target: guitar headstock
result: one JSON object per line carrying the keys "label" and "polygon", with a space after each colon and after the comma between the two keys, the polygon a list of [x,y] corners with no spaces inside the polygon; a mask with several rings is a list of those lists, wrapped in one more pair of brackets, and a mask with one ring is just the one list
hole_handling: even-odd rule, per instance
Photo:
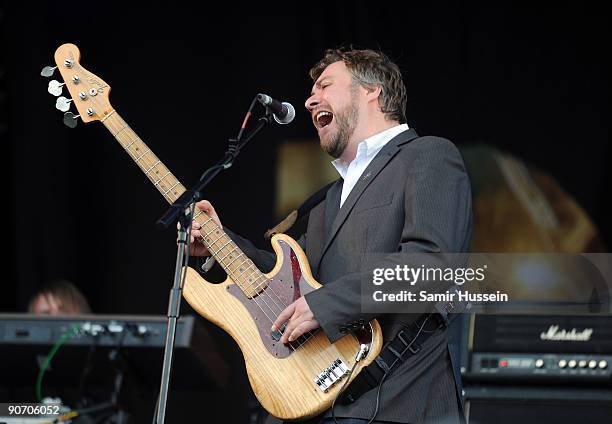
{"label": "guitar headstock", "polygon": [[[76,108],[79,116],[84,123],[101,120],[113,111],[109,101],[109,94],[111,87],[103,80],[80,65],[80,51],[76,45],[68,43],[60,46],[56,51],[54,56],[57,69],[62,76],[63,82],[49,81],[49,92],[57,96],[56,108],[66,113],[64,121],[68,126],[72,127],[76,125],[76,116],[68,111],[72,102]],[[64,84],[70,94],[70,98],[61,97],[61,88]],[[41,74],[45,76],[51,76],[54,68],[46,67]]]}

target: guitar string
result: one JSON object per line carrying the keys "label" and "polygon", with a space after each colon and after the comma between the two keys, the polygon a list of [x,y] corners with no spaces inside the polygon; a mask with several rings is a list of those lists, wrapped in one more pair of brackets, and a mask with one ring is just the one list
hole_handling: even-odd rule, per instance
{"label": "guitar string", "polygon": [[[211,250],[215,249],[214,244],[226,237],[229,241],[219,248],[215,255],[218,262],[223,265],[231,271],[230,265],[241,256],[246,256],[242,251],[229,263],[223,263],[228,256],[230,260],[233,252],[240,249],[222,229],[218,227],[212,218],[200,211],[194,215],[194,221],[201,215],[208,216],[208,219],[202,223],[197,223],[201,225],[200,229],[205,228],[212,221],[213,229],[200,236],[201,242]],[[254,279],[256,280],[261,277],[265,277],[254,265],[252,261],[245,259],[239,265],[240,276],[232,276],[230,271],[229,275],[236,279],[238,284],[240,278],[252,280],[253,271],[249,279],[247,272],[252,266],[260,275]],[[281,306],[267,293],[266,294],[274,305],[282,311],[286,306],[277,294],[269,287],[276,297]],[[211,240],[207,238],[213,232],[219,233],[220,230],[222,234],[215,240]],[[221,254],[228,244],[234,244],[235,247],[231,248],[227,254],[221,257]],[[253,288],[249,285],[245,286],[239,283],[238,285],[244,293],[249,288]],[[271,307],[270,309],[273,314],[277,313]]]}
{"label": "guitar string", "polygon": [[[310,330],[300,336],[295,340],[298,340],[303,337],[304,339],[304,343],[318,331],[318,329],[313,329],[315,330]],[[264,277],[264,281],[257,285],[255,288],[258,289],[266,283],[266,281],[270,281],[263,274],[259,275]],[[253,288],[251,287],[256,284],[256,280],[254,283],[249,286],[249,288]],[[299,285],[299,281],[297,283],[293,283]],[[298,346],[298,347],[302,345],[303,345],[303,343]]]}
{"label": "guitar string", "polygon": [[[215,251],[214,243],[215,244],[224,239],[224,235],[229,239],[225,233],[213,222],[213,229],[200,238],[205,239],[204,243],[215,257],[220,256],[220,254],[223,250],[231,241],[220,247],[218,251]],[[244,294],[248,296],[243,286],[240,282],[240,279],[246,279],[245,274],[241,269],[247,269],[251,266],[249,265],[245,267],[245,264],[252,262],[247,258],[237,265],[237,268],[240,273],[239,275],[235,275],[236,271],[232,269],[229,265],[224,263],[218,259],[221,265],[225,265],[224,267],[232,279],[238,286]],[[261,299],[273,315],[277,313],[262,296]],[[210,233],[214,232],[218,235],[220,231],[222,232],[221,236],[213,240],[209,238]],[[275,321],[268,316],[261,306],[260,308],[271,324]],[[212,218],[209,217],[205,222],[201,228],[205,228],[205,225],[211,222]],[[251,297],[249,298],[259,305],[255,297]],[[268,295],[270,301],[274,300]],[[243,256],[242,252],[238,257]]]}
{"label": "guitar string", "polygon": [[[250,268],[253,268],[255,274],[259,274],[251,284],[247,284],[246,287],[243,287],[243,291],[246,289],[253,290],[257,293],[262,293],[269,296],[279,309],[281,313],[287,306],[270,284],[271,282],[255,265],[251,260],[245,272]],[[299,336],[296,340],[299,344],[298,348],[312,336],[316,333],[316,328],[315,330],[311,330]],[[238,245],[222,258],[216,258],[220,263],[235,250],[239,250]],[[267,293],[264,291],[268,289],[271,291],[282,306],[278,306],[277,302]],[[195,219],[205,212],[199,211],[195,214],[194,219]],[[209,217],[208,221],[201,223],[202,227],[213,219]],[[206,239],[205,241],[202,236],[202,244],[206,244]],[[217,243],[216,239],[212,244]],[[259,278],[263,281],[258,282]],[[284,333],[279,330],[282,335]],[[303,342],[299,340],[303,338]],[[266,282],[268,284],[265,288]],[[240,275],[243,276],[244,273]]]}
{"label": "guitar string", "polygon": [[[239,255],[234,258],[230,263],[224,265],[228,268],[241,256],[246,256],[232,240],[234,246],[227,254],[222,257],[219,255],[228,243],[220,248],[218,253],[215,257],[221,265],[224,261],[228,256],[231,260],[231,256],[234,251],[240,251]],[[276,301],[267,293],[265,293],[279,310],[281,313],[287,306],[269,284],[268,287],[272,292],[278,301]],[[256,271],[250,275],[256,273],[260,274],[255,278],[255,282],[262,277],[264,280],[263,284],[269,281],[261,271],[255,267],[253,262],[251,261],[246,268],[245,272],[241,272],[240,277],[244,278],[246,271],[252,267]],[[206,244],[212,245],[225,236],[231,241],[231,238],[226,233],[222,232],[222,236],[217,239],[212,241],[206,240],[204,236],[200,236],[200,242],[206,246]],[[247,289],[252,289],[253,285],[251,284],[246,286],[238,285],[244,293]],[[201,215],[208,216],[201,211],[198,211],[194,216],[194,221]],[[213,220],[210,216],[205,222],[199,224],[203,227]],[[245,260],[240,265],[250,262]],[[206,232],[206,236],[207,238],[210,232]],[[275,314],[278,313],[273,310],[271,311]],[[281,306],[277,305],[279,301]],[[255,292],[259,294],[259,291]],[[214,224],[218,228],[214,222]]]}
{"label": "guitar string", "polygon": [[[240,273],[239,278],[235,277],[230,272],[230,276],[238,283],[240,278],[246,279],[244,276],[250,267],[252,268],[260,275],[254,279],[254,282],[246,286],[238,284],[244,293],[247,289],[260,288],[267,282],[271,282],[266,277],[254,264],[251,260],[246,260],[241,263],[241,265],[248,264],[244,272]],[[269,284],[261,293],[266,296],[280,309],[277,313],[269,306],[264,297],[262,299],[274,316],[278,317],[278,312],[282,312],[287,306]],[[287,343],[294,351],[298,349],[308,342],[317,331],[311,330],[301,335],[293,341]],[[220,237],[215,240],[205,240],[203,236],[200,237],[203,244],[209,244],[209,250],[214,250],[214,244],[221,240],[224,236],[231,240],[227,234],[225,233],[214,223],[214,228],[210,231],[205,232],[207,238],[212,231],[221,230],[222,234]],[[199,210],[194,216],[194,220],[201,215],[208,216],[208,219],[202,223],[198,223],[204,228],[213,219]],[[219,262],[229,268],[228,264],[223,264],[223,260],[235,250],[239,250],[238,245],[235,248],[231,249],[229,253],[222,257],[215,256]],[[265,291],[269,289],[283,306],[279,307],[272,297]],[[262,282],[256,286],[255,285],[260,278],[264,278]],[[282,336],[284,334],[281,328],[278,331]],[[222,251],[226,244],[218,250]],[[250,299],[256,301],[255,296]],[[256,296],[260,296],[258,290]],[[239,256],[244,254],[242,251]],[[238,258],[237,256],[234,260]]]}
{"label": "guitar string", "polygon": [[[129,148],[138,141],[142,142],[144,144],[140,138],[133,139],[128,132],[128,138],[130,143],[126,146],[121,143],[128,154],[134,159],[136,163],[143,159],[143,164],[148,160],[144,158],[150,153],[153,153],[148,148],[137,157],[131,152]],[[310,331],[297,338],[292,342],[287,343],[290,348],[294,351],[302,346],[312,339],[313,333]],[[151,165],[147,164],[148,168],[145,174],[153,182],[157,185],[159,183],[171,173],[169,172],[156,181],[153,181],[153,176],[148,176],[150,171],[155,169],[159,165],[163,165],[160,160],[158,160]],[[265,311],[263,307],[257,301],[255,297],[251,298],[270,322],[272,323],[276,320],[272,320]],[[174,188],[180,184],[177,179],[177,182],[164,192],[161,193],[165,197],[171,197],[170,194]],[[264,288],[263,292],[277,308],[279,308],[278,304],[274,300]],[[267,307],[273,314],[277,314],[274,310],[265,300],[262,296],[261,299]],[[273,293],[281,304],[286,306],[272,287],[268,287]],[[117,135],[126,128],[129,128],[126,123],[117,133],[113,133],[118,140],[121,141]],[[264,281],[260,284],[266,284],[267,278],[258,270],[260,272],[260,276],[256,279],[263,277]],[[239,283],[239,279],[230,272],[230,277]],[[252,266],[257,269],[250,260],[251,264],[248,266]],[[283,332],[280,328],[279,332],[282,336]],[[239,284],[236,284],[242,289],[243,287]],[[293,345],[295,344],[299,345],[296,347]],[[244,278],[242,274],[239,276]],[[303,338],[303,342],[299,340]]]}
{"label": "guitar string", "polygon": [[[270,284],[260,292],[256,292],[255,296],[259,296],[260,293],[267,296],[275,305],[280,310],[276,312],[265,302],[265,298],[261,298],[275,316],[278,317],[278,313],[285,309],[287,305],[282,300],[274,290]],[[252,284],[245,286],[238,285],[244,293],[248,289],[253,289],[255,284],[258,279],[262,278],[265,280],[255,288],[260,288],[267,282],[271,282],[266,277],[255,265],[251,260],[244,260],[240,265],[248,264],[244,272],[241,273],[239,277],[244,279],[247,271],[251,268],[255,271],[250,274],[259,273],[259,275]],[[295,341],[289,342],[294,344],[297,342],[298,345],[296,349],[304,345],[314,334],[312,330],[293,340]],[[204,240],[204,236],[201,236],[203,244],[209,244],[209,250],[214,249],[213,245],[223,238],[224,235],[231,240],[226,233],[223,233],[217,240]],[[279,307],[272,297],[265,291],[269,289],[283,306]],[[229,268],[229,264],[223,264],[223,260],[229,255],[229,253],[222,258],[216,258],[219,262]],[[213,220],[209,217],[205,222],[201,223],[202,228]],[[193,217],[196,218],[203,214],[209,216],[200,211]],[[220,228],[214,223],[215,227],[211,232]],[[229,251],[239,250],[238,246]],[[283,331],[279,329],[278,331],[282,336]],[[246,257],[242,251],[239,256],[243,255]],[[251,297],[250,300],[255,300],[255,297]],[[221,251],[225,246],[225,245],[218,250]],[[207,232],[206,236],[207,238],[210,232]],[[238,258],[237,256],[234,260]]]}
{"label": "guitar string", "polygon": [[[247,258],[240,265],[248,264],[238,276],[234,276],[231,271],[228,273],[245,294],[247,288],[252,288],[255,283],[245,286],[240,284],[240,278],[245,279],[245,275],[250,268],[252,268],[260,275],[254,280],[256,281],[260,278],[264,278],[263,284],[270,281],[265,276],[255,265],[251,260]],[[265,296],[261,298],[271,312],[277,317],[279,312],[282,312],[286,306],[282,300],[270,285],[260,293],[267,296],[279,309],[278,313],[271,308],[265,300]],[[208,245],[209,250],[214,251],[214,244],[226,237],[233,243],[230,237],[220,229],[213,220],[213,228],[211,231],[207,231],[205,235],[207,237],[213,232],[221,232],[221,236],[214,240],[205,239],[205,237],[201,236],[203,244]],[[292,350],[295,351],[312,339],[313,333],[314,332],[310,331],[292,341],[287,343]],[[228,243],[225,243],[214,256],[215,256],[221,265],[225,265],[225,268],[230,269],[229,264],[224,264],[223,261],[230,253],[229,253],[222,257],[218,254],[226,247]],[[208,219],[200,224],[203,228],[212,221],[212,218],[203,212],[199,210],[194,216],[194,220],[201,215],[208,216]],[[266,289],[271,290],[283,307],[279,307],[271,296],[266,291]],[[257,304],[257,299],[261,295],[257,291],[256,296],[249,299],[252,300]],[[238,246],[237,246],[229,251],[239,250]],[[239,256],[234,259],[234,261],[241,255],[246,257],[242,251]],[[278,332],[283,335],[283,331],[279,328]],[[275,321],[268,317],[271,323]]]}
{"label": "guitar string", "polygon": [[[138,158],[129,148],[138,141],[144,144],[140,138],[136,136],[135,140],[128,132],[127,137],[130,143],[126,146],[122,145],[130,157],[132,157],[139,166],[142,165],[147,168],[150,165],[146,164],[144,160],[140,165],[138,162],[142,159],[149,153],[151,153],[150,149],[146,148],[144,154],[139,153]],[[153,175],[146,175],[155,185],[159,184],[158,190],[161,190],[162,196],[171,201],[171,195],[173,188],[174,189],[181,184],[178,180],[167,189],[164,191],[161,182],[166,177],[172,173],[168,172],[156,181],[153,181]],[[271,323],[274,322],[266,312],[262,306],[256,300],[256,304],[265,316]],[[270,311],[273,312],[275,311],[262,299]],[[120,137],[116,136],[120,141]],[[177,190],[173,193],[176,194]],[[136,147],[137,150],[140,147]]]}
{"label": "guitar string", "polygon": [[[142,159],[148,154],[151,153],[150,149],[146,148],[144,153],[141,153],[136,159],[136,154],[132,154],[130,148],[137,140],[133,139],[128,133],[128,138],[130,142],[127,146],[123,146],[128,153],[135,161],[137,163]],[[280,308],[278,304],[267,292],[266,294],[271,302],[278,308],[282,311],[286,306],[283,301],[279,298],[278,294],[272,289],[272,291],[280,303],[284,307]],[[230,271],[230,276],[235,280],[239,287],[244,291],[243,285],[240,282],[240,278],[246,279],[243,272],[239,276],[233,275]],[[162,192],[162,195],[170,200],[172,199],[170,193],[179,183],[178,181],[168,189]],[[149,172],[153,170],[158,165],[162,162],[158,159],[154,164],[148,167],[145,175],[149,176]],[[156,181],[153,181],[153,176],[148,177],[157,185],[159,183],[171,173],[167,171],[161,178]],[[266,302],[265,298],[261,298],[265,304],[272,314],[277,316],[277,312]],[[268,315],[265,311],[257,301],[255,301],[258,306],[264,315],[272,322],[274,322]],[[118,138],[116,135],[128,127],[127,124],[114,135]],[[221,238],[216,239],[210,244],[212,245],[221,239]],[[248,261],[244,260],[239,266],[243,266]],[[221,253],[225,246],[223,246],[219,250]],[[260,277],[265,277],[261,274],[256,280]],[[217,230],[214,227],[212,231]],[[177,194],[176,190],[173,194]],[[251,265],[255,265],[250,263],[249,268]],[[160,183],[160,189],[162,186]],[[197,217],[200,214],[199,211]],[[158,174],[157,170],[155,173]],[[138,150],[138,147],[135,149]],[[282,334],[282,331],[279,332]]]}
{"label": "guitar string", "polygon": [[[312,337],[312,332],[308,332],[308,336],[302,335],[305,340],[301,342],[299,337],[296,341],[287,343],[287,346],[294,352],[301,347],[310,342],[316,343],[313,350],[303,359],[318,369],[325,369],[327,364],[334,360],[334,353],[327,353],[327,344],[317,338]],[[160,189],[162,180],[172,173],[169,170],[160,178],[156,181],[153,181],[153,175],[149,176],[149,172],[161,164],[164,168],[168,169],[159,160],[152,164],[150,163],[144,163],[149,161],[146,157],[142,164],[141,168],[148,167],[145,174],[155,185],[160,184]],[[132,154],[129,148],[139,140],[143,145],[144,143],[135,133],[136,139],[133,139],[128,132],[129,145],[125,146],[121,139],[114,134],[118,134],[118,132],[111,131],[118,140],[126,152],[135,160],[135,155]],[[255,304],[262,312],[271,323],[274,322],[268,315],[256,299],[252,298]],[[165,197],[178,185],[178,179],[177,183],[161,194]],[[123,121],[121,131],[129,126],[121,119]],[[262,298],[267,307],[273,312],[273,311],[264,299]],[[282,336],[283,332],[280,328],[279,332]],[[109,119],[109,126],[113,122]],[[275,296],[278,298],[278,295],[274,292]],[[296,348],[295,345],[297,341],[298,346]],[[141,159],[145,157],[147,155],[143,155]],[[234,282],[239,283],[239,279]],[[321,365],[321,361],[323,361],[323,366]],[[283,304],[282,300],[278,300]]]}
{"label": "guitar string", "polygon": [[[270,285],[269,290],[273,293],[277,300],[274,299],[269,293],[264,290],[262,293],[267,296],[271,303],[273,303],[275,307],[279,308],[279,311],[275,311],[266,301],[264,297],[261,298],[273,315],[277,317],[279,312],[282,312],[287,306]],[[244,287],[244,285],[239,285],[243,291],[246,288],[252,289],[254,284],[261,278],[263,280],[259,286],[264,285],[268,280],[254,265],[251,260],[247,268],[253,268],[259,272],[259,276],[255,278],[255,281],[251,284]],[[128,134],[131,143],[125,148],[135,161],[137,163],[148,154],[153,152],[147,147],[144,152],[140,154],[137,158],[131,152],[129,148],[134,141]],[[300,343],[300,338],[304,339],[304,342],[314,334],[310,331],[303,334],[293,342],[297,341],[299,345],[298,348],[304,343]],[[164,197],[172,197],[168,194],[180,183],[178,181],[173,185],[169,189],[162,193]],[[147,168],[145,175],[148,175],[150,171],[156,169],[154,168],[162,162],[158,159],[154,164]],[[246,283],[245,273],[242,273],[238,276],[243,278]],[[273,323],[276,320],[271,320],[263,310],[264,309],[260,307],[268,319]],[[238,283],[239,278],[230,274]],[[162,179],[170,174],[168,171],[162,178]],[[282,336],[283,331],[279,328],[279,332]],[[201,211],[200,210],[194,219],[199,216]],[[216,243],[220,239],[216,239],[212,244]],[[162,180],[160,179],[154,183],[158,183]],[[121,131],[128,126],[127,125],[119,131]],[[246,261],[239,265],[244,265]],[[219,249],[222,251],[224,246]],[[152,176],[148,178],[152,180]],[[260,287],[257,287],[258,290]],[[278,303],[280,303],[281,307]]]}

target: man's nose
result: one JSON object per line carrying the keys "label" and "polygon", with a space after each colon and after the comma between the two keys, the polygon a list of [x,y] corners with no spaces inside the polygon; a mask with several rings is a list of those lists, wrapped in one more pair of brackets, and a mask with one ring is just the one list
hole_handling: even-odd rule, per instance
{"label": "man's nose", "polygon": [[313,95],[307,99],[305,103],[305,106],[309,111],[315,108],[319,103],[319,101],[315,94]]}

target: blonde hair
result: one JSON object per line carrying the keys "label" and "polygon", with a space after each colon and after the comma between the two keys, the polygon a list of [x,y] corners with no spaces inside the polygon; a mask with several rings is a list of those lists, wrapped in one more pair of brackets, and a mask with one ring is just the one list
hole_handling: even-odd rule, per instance
{"label": "blonde hair", "polygon": [[32,312],[35,302],[40,296],[51,295],[59,301],[60,312],[68,314],[87,314],[92,312],[89,304],[85,297],[75,285],[69,281],[61,279],[58,279],[50,282],[37,291],[31,299],[28,306],[28,311]]}

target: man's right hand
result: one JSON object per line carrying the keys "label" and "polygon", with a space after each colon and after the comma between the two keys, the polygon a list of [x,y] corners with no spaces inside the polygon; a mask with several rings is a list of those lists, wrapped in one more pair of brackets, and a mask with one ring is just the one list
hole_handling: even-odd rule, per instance
{"label": "man's right hand", "polygon": [[[209,251],[202,242],[202,236],[200,224],[194,220],[192,223],[190,246],[190,256],[209,256],[211,255]],[[205,213],[221,228],[223,228],[220,220],[214,208],[210,202],[206,200],[201,200],[196,205],[197,209]]]}

